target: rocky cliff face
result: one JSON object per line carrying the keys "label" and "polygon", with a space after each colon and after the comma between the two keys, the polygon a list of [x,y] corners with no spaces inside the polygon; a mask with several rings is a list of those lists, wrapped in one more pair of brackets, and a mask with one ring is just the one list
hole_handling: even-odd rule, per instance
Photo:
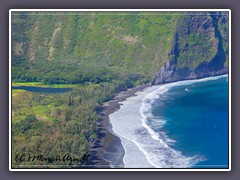
{"label": "rocky cliff face", "polygon": [[220,75],[228,73],[228,13],[212,13],[197,15],[188,14],[188,16],[183,17],[179,19],[171,49],[168,54],[168,58],[169,60],[165,62],[163,67],[160,68],[155,77],[152,84],[160,84],[164,83],[177,81],[181,80],[194,79],[201,78],[211,76]]}

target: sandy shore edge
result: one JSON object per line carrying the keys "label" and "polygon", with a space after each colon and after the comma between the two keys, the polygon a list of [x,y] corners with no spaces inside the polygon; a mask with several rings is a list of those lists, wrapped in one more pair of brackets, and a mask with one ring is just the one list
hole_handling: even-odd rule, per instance
{"label": "sandy shore edge", "polygon": [[[119,102],[121,102],[132,96],[134,96],[136,92],[141,91],[151,85],[145,84],[146,85],[141,85],[136,87],[130,88],[117,94],[112,100],[106,102],[101,106],[101,110],[98,115],[99,116],[98,127],[98,137],[94,144],[93,148],[92,149],[92,156],[91,160],[92,168],[111,168],[109,164],[110,163],[105,160],[106,158],[106,154],[116,154],[116,160],[117,164],[123,164],[122,159],[124,155],[124,150],[122,146],[120,138],[112,133],[111,128],[111,124],[108,116],[120,108],[120,106]],[[121,166],[118,167],[121,168]]]}

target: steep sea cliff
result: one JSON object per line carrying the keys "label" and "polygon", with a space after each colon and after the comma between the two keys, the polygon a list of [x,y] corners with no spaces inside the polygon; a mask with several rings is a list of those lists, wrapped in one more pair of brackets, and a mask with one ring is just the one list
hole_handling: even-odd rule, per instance
{"label": "steep sea cliff", "polygon": [[198,16],[193,15],[189,14],[189,15],[179,19],[178,21],[173,43],[171,48],[168,54],[168,61],[165,62],[163,67],[159,69],[152,83],[153,84],[160,84],[168,82],[172,82],[181,80],[194,79],[225,74],[229,73],[228,72],[228,28],[228,16],[225,14],[212,13],[207,15],[205,14]]}

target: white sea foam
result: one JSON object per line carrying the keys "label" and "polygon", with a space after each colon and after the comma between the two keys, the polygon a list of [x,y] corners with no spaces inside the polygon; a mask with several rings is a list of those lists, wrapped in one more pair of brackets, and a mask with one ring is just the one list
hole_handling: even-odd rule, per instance
{"label": "white sea foam", "polygon": [[110,121],[112,125],[112,129],[115,134],[120,137],[122,143],[125,151],[125,154],[123,158],[124,167],[129,168],[149,168],[153,167],[160,168],[188,168],[193,166],[197,163],[204,160],[204,156],[197,155],[190,157],[184,156],[180,151],[173,149],[170,145],[176,141],[171,139],[166,135],[164,131],[155,131],[148,125],[148,121],[153,121],[155,126],[159,129],[163,128],[166,122],[163,117],[154,117],[151,112],[152,106],[156,99],[164,98],[165,94],[168,90],[174,86],[181,85],[187,85],[192,84],[196,82],[201,82],[210,80],[214,80],[223,77],[218,75],[218,77],[214,77],[197,80],[191,80],[179,82],[172,83],[163,85],[154,86],[147,88],[142,92],[135,93],[137,96],[131,97],[121,103],[120,109],[116,111],[112,114],[110,114]]}

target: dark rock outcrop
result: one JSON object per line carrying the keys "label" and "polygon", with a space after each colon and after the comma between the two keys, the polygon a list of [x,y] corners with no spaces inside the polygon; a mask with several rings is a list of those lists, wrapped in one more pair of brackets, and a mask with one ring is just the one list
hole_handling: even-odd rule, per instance
{"label": "dark rock outcrop", "polygon": [[[152,83],[153,85],[182,80],[195,79],[218,75],[227,74],[228,72],[228,15],[221,13],[212,13],[200,17],[198,16],[192,16],[184,19],[180,19],[177,27],[173,44],[171,49],[168,54],[169,60],[165,62],[164,66],[160,68],[155,77]],[[225,26],[225,31],[223,30]],[[196,38],[189,38],[194,37]]]}
{"label": "dark rock outcrop", "polygon": [[201,64],[198,68],[194,69],[192,69],[188,67],[181,68],[177,68],[168,61],[168,62],[165,63],[164,67],[161,68],[158,72],[155,78],[152,83],[153,85],[158,84],[166,83],[169,82],[173,82],[181,80],[186,80],[202,78],[207,77],[220,75],[227,74],[228,72],[228,68],[229,67],[225,66],[222,68],[218,69],[218,68],[211,70],[209,69],[213,69],[210,66],[215,67],[212,65],[214,62],[207,63],[205,62]]}

